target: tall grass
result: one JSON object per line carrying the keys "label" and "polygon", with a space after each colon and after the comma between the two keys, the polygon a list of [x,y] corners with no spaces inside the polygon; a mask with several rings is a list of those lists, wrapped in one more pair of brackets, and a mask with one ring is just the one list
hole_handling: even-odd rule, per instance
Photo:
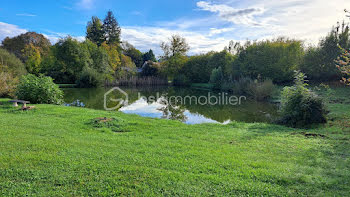
{"label": "tall grass", "polygon": [[254,80],[248,77],[241,77],[241,78],[232,82],[226,82],[222,84],[222,90],[224,90],[232,92],[236,94],[245,95],[255,99],[259,101],[267,100],[272,97],[273,94],[276,88],[276,87],[270,79],[260,80]]}

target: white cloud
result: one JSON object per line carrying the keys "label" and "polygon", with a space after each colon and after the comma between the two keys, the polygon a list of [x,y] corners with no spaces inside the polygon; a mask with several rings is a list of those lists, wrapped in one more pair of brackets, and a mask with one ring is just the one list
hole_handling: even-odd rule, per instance
{"label": "white cloud", "polygon": [[[0,42],[7,37],[14,37],[24,33],[28,32],[28,30],[21,28],[16,25],[0,22]],[[60,39],[67,37],[70,34],[66,33],[59,33],[47,30],[46,31],[44,31],[48,33],[41,33],[48,39],[49,39],[52,44],[55,44]],[[79,41],[84,41],[86,37],[82,36],[71,36],[74,38],[78,40]]]}
{"label": "white cloud", "polygon": [[23,29],[15,25],[5,23],[1,22],[0,23],[0,41],[1,41],[7,37],[13,37],[21,34],[27,32],[27,30],[25,29]]}
{"label": "white cloud", "polygon": [[[49,30],[45,30],[48,34],[43,33],[44,36],[48,39],[49,39],[52,44],[54,44],[58,42],[59,40],[71,35],[67,34],[69,33],[65,33],[55,32]],[[70,36],[72,37],[77,40],[82,42],[83,40],[84,42],[85,38],[84,36]]]}
{"label": "white cloud", "polygon": [[343,20],[345,15],[344,8],[350,8],[350,1],[346,0],[334,0],[330,1],[326,0],[270,0],[268,1],[260,0],[240,1],[230,0],[219,0],[215,2],[211,1],[201,1],[196,4],[202,10],[216,14],[218,20],[231,22],[231,27],[236,27],[236,34],[232,35],[238,39],[260,39],[281,36],[286,36],[298,39],[302,39],[309,43],[316,44],[320,38],[320,37],[325,36],[332,26],[336,24],[337,21]]}
{"label": "white cloud", "polygon": [[19,13],[21,14],[16,14],[16,16],[21,16],[32,17],[36,17],[37,15],[25,13]]}
{"label": "white cloud", "polygon": [[166,21],[154,23],[156,27],[131,27],[133,26],[124,27],[122,33],[123,39],[128,41],[137,47],[144,51],[151,48],[155,50],[157,54],[162,54],[159,47],[160,41],[165,41],[173,34],[179,34],[187,39],[191,47],[190,54],[206,52],[212,50],[221,50],[228,44],[229,40],[243,41],[248,39],[253,40],[258,40],[275,38],[281,36],[285,36],[297,39],[304,40],[306,44],[317,44],[320,38],[326,36],[333,25],[345,18],[344,8],[350,8],[350,0],[335,0],[331,1],[325,0],[268,0],[270,1],[260,0],[241,1],[233,0],[212,0],[202,1],[197,2],[197,12],[209,13],[209,16],[193,18],[184,17],[173,21]]}
{"label": "white cloud", "polygon": [[212,36],[228,32],[232,32],[236,29],[234,28],[210,28],[210,31],[209,36]]}
{"label": "white cloud", "polygon": [[233,7],[229,6],[225,4],[214,4],[210,2],[204,1],[200,1],[196,3],[198,4],[197,5],[201,10],[208,11],[213,13],[217,13],[219,17],[223,20],[237,24],[249,25],[258,26],[262,25],[261,22],[256,21],[255,16],[263,14],[266,10],[262,7],[253,7],[241,9],[237,9]]}
{"label": "white cloud", "polygon": [[191,48],[190,50],[190,54],[196,54],[208,52],[212,50],[223,50],[225,46],[229,43],[230,39],[222,38],[215,38],[211,37],[211,35],[198,32],[179,30],[174,30],[165,28],[153,27],[143,27],[127,26],[122,28],[122,40],[127,41],[132,44],[137,48],[142,51],[147,51],[150,49],[154,50],[156,55],[161,55],[160,43],[164,41],[168,41],[168,39],[171,35],[176,34],[185,37]]}
{"label": "white cloud", "polygon": [[79,0],[77,4],[77,7],[80,9],[90,10],[91,9],[94,7],[94,0]]}

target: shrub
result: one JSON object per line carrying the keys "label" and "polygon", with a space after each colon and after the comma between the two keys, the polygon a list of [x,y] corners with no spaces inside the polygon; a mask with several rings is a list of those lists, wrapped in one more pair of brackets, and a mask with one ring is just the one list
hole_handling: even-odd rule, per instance
{"label": "shrub", "polygon": [[142,70],[140,74],[140,76],[144,77],[153,76],[157,76],[159,73],[160,64],[155,62],[149,61],[148,61],[143,65]]}
{"label": "shrub", "polygon": [[267,80],[259,81],[257,80],[253,82],[248,85],[247,94],[252,97],[259,101],[267,100],[267,99],[271,97],[275,89],[275,86],[272,81],[273,80]]}
{"label": "shrub", "polygon": [[17,83],[18,83],[18,78],[14,78],[12,74],[10,73],[4,72],[0,72],[0,97],[4,97],[8,96],[13,97],[14,95],[15,88]]}
{"label": "shrub", "polygon": [[231,86],[229,90],[236,94],[240,94],[243,95],[247,94],[248,90],[250,86],[250,84],[254,82],[251,78],[247,77],[242,77],[237,80],[231,83],[226,83],[223,85],[227,87]]}
{"label": "shrub", "polygon": [[306,76],[300,72],[296,72],[295,77],[295,85],[291,87],[285,87],[282,92],[281,102],[281,108],[282,116],[278,123],[293,127],[304,127],[313,124],[326,122],[326,115],[327,113],[322,99],[313,92],[307,88],[306,89],[307,84],[305,81]]}
{"label": "shrub", "polygon": [[20,99],[30,101],[31,103],[44,104],[61,104],[63,101],[63,94],[62,90],[59,89],[59,86],[54,83],[51,77],[40,76],[38,77],[34,75],[30,74],[27,75],[22,77],[17,87],[16,92],[16,96]]}

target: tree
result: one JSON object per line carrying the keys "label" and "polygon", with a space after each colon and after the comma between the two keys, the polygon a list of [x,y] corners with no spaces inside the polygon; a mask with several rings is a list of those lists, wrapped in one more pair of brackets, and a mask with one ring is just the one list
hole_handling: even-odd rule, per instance
{"label": "tree", "polygon": [[176,54],[173,56],[169,57],[167,61],[162,62],[162,66],[161,67],[163,75],[168,76],[169,79],[172,80],[174,79],[176,75],[180,72],[185,64],[188,60],[188,58],[187,57],[180,54]]}
{"label": "tree", "polygon": [[76,82],[78,78],[84,67],[91,67],[93,61],[90,56],[89,51],[87,47],[83,47],[77,40],[70,37],[61,40],[53,46],[52,51],[52,56],[44,61],[45,65],[45,69],[46,74],[54,79],[56,83],[69,83],[71,84]]}
{"label": "tree", "polygon": [[99,46],[105,41],[104,28],[104,27],[101,21],[98,17],[94,16],[93,16],[91,20],[91,21],[88,22],[87,29],[86,38],[88,39]]}
{"label": "tree", "polygon": [[152,50],[150,49],[149,51],[143,54],[143,62],[150,61],[156,62],[157,61],[155,56]]}
{"label": "tree", "polygon": [[240,42],[238,42],[230,41],[229,44],[229,46],[224,48],[224,50],[233,55],[239,54],[244,48],[245,47],[241,46]]}
{"label": "tree", "polygon": [[118,51],[118,46],[116,45],[109,45],[105,42],[100,46],[105,49],[108,55],[109,61],[109,65],[113,71],[114,75],[117,69],[121,67],[121,62],[120,53]]}
{"label": "tree", "polygon": [[42,60],[41,57],[40,50],[32,44],[30,44],[26,46],[24,50],[24,55],[26,58],[25,64],[28,72],[32,74],[39,75],[40,69],[41,69],[40,66]]}
{"label": "tree", "polygon": [[82,43],[83,47],[86,47],[89,53],[90,57],[92,61],[92,64],[89,64],[89,68],[93,69],[94,70],[98,73],[102,75],[101,78],[106,79],[110,79],[114,71],[110,66],[109,63],[109,56],[106,49],[102,47],[99,47],[95,44],[88,40],[86,40],[86,41]]}
{"label": "tree", "polygon": [[350,55],[350,51],[348,51],[344,50],[342,54],[342,55],[339,56],[335,62],[337,67],[344,75],[348,77],[349,78],[344,77],[343,76],[341,81],[345,84],[350,85]]}
{"label": "tree", "polygon": [[2,48],[0,48],[0,71],[10,73],[14,76],[21,76],[27,73],[25,66],[20,60],[20,59],[15,56],[14,54],[10,53],[6,50]]}
{"label": "tree", "polygon": [[21,60],[17,58],[14,54],[8,52],[7,50],[0,48],[0,97],[9,96],[11,97],[14,96],[15,89],[18,83],[19,78],[23,75],[26,74],[26,69],[24,65]]}
{"label": "tree", "polygon": [[117,70],[117,75],[119,78],[124,77],[128,77],[132,76],[136,74],[136,66],[134,62],[133,62],[131,58],[123,54],[121,56],[121,68]]}
{"label": "tree", "polygon": [[302,42],[297,40],[292,40],[283,38],[279,38],[274,40],[258,41],[251,43],[249,42],[245,45],[243,50],[238,54],[236,59],[232,63],[232,68],[222,68],[225,70],[224,73],[230,73],[233,79],[239,79],[243,75],[255,79],[260,75],[263,79],[267,78],[273,80],[274,83],[280,83],[289,82],[293,80],[294,70],[298,69],[304,55],[304,50],[302,46]]}
{"label": "tree", "polygon": [[151,76],[157,76],[160,69],[160,64],[158,62],[148,61],[144,63],[146,64],[141,68],[143,68],[141,73],[139,74],[144,77]]}
{"label": "tree", "polygon": [[114,16],[112,11],[108,11],[106,18],[105,17],[103,27],[105,39],[108,45],[109,44],[119,44],[120,42],[121,29],[115,17]]}
{"label": "tree", "polygon": [[342,53],[341,47],[342,48],[346,49],[350,47],[349,26],[344,23],[338,23],[336,27],[333,27],[330,33],[324,38],[320,40],[319,46],[315,48],[311,48],[307,50],[302,64],[301,64],[300,68],[302,72],[306,73],[310,80],[324,81],[337,80],[341,77],[341,72],[336,68],[334,60]]}
{"label": "tree", "polygon": [[122,49],[123,47],[124,55],[125,55],[130,57],[137,67],[142,67],[143,63],[144,63],[142,55],[142,52],[141,52],[134,47],[134,46],[129,43],[125,41],[123,44]]}
{"label": "tree", "polygon": [[216,69],[217,68],[213,69],[213,70],[210,77],[210,83],[213,84],[214,88],[217,89],[221,89],[221,87],[223,83],[224,77],[221,65],[220,67]]}
{"label": "tree", "polygon": [[172,36],[169,40],[170,43],[168,43],[162,42],[160,46],[164,52],[163,59],[167,59],[176,55],[186,56],[186,54],[189,50],[190,48],[187,42],[186,43],[186,39],[178,35],[172,35]]}
{"label": "tree", "polygon": [[50,41],[41,34],[39,34],[35,32],[28,32],[12,38],[8,37],[4,39],[2,43],[2,47],[8,51],[14,54],[23,62],[25,62],[27,58],[25,54],[23,53],[26,46],[31,44],[39,50],[40,54],[42,57],[48,54],[51,45]]}

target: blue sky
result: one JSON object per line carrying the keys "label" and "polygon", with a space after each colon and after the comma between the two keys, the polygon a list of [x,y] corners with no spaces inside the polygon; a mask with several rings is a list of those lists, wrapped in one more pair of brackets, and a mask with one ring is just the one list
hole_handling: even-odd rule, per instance
{"label": "blue sky", "polygon": [[222,50],[230,40],[238,41],[273,38],[279,36],[286,36],[304,40],[306,44],[316,44],[320,37],[325,35],[336,22],[344,19],[344,8],[350,9],[350,0],[270,0],[266,1],[258,0],[248,0],[242,1],[232,0],[128,0],[33,0],[11,0],[0,3],[0,41],[7,36],[14,36],[27,31],[34,31],[44,34],[54,43],[59,39],[69,34],[80,40],[84,40],[86,23],[93,15],[103,18],[108,10],[113,11],[122,28],[122,39],[129,42],[142,51],[153,48],[159,56],[160,52],[159,44],[173,34],[179,34],[185,37],[191,46],[190,54],[202,53],[212,50]]}

